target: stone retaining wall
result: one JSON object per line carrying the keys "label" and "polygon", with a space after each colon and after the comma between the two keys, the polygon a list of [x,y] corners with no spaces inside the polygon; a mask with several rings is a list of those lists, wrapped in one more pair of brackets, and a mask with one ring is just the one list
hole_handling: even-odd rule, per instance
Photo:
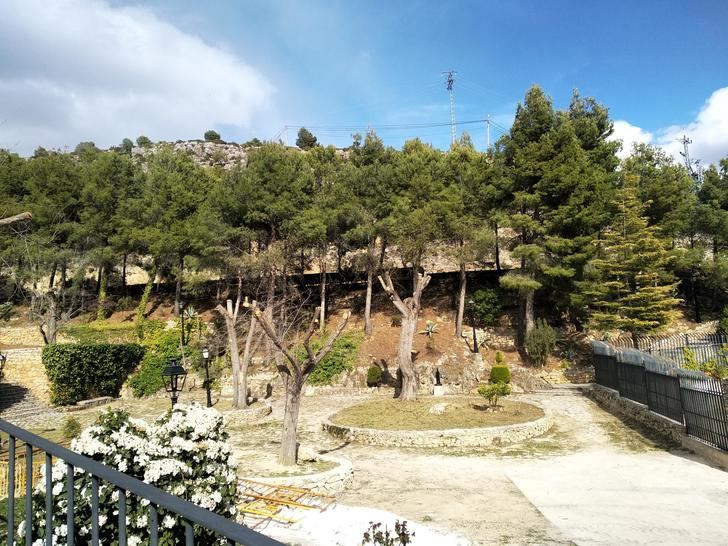
{"label": "stone retaining wall", "polygon": [[406,430],[385,430],[351,427],[335,424],[328,420],[322,424],[323,429],[335,437],[347,441],[354,441],[376,446],[391,447],[479,447],[500,446],[522,441],[543,434],[550,429],[553,424],[553,418],[549,410],[544,409],[544,416],[534,421],[509,425],[479,428],[410,431]]}
{"label": "stone retaining wall", "polygon": [[349,460],[328,455],[316,455],[318,459],[334,462],[337,466],[332,469],[323,472],[312,474],[293,476],[269,477],[245,477],[253,481],[280,486],[285,485],[312,489],[314,492],[325,495],[335,496],[342,492],[353,477],[353,465]]}
{"label": "stone retaining wall", "polygon": [[49,404],[50,396],[50,386],[41,359],[42,348],[38,347],[36,348],[28,348],[10,349],[2,351],[7,355],[7,360],[3,373],[3,381],[9,383],[20,385],[30,390],[33,395],[38,399]]}
{"label": "stone retaining wall", "polygon": [[598,403],[604,409],[620,417],[637,422],[647,427],[684,448],[702,457],[711,463],[723,469],[728,471],[728,452],[715,448],[687,435],[684,425],[653,412],[646,406],[640,403],[621,397],[617,391],[602,386],[597,384],[593,384],[585,390],[586,394]]}

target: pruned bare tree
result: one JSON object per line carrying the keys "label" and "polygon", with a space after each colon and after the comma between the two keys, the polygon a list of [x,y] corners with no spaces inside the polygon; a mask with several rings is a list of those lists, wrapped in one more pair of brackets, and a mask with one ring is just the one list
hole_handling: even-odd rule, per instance
{"label": "pruned bare tree", "polygon": [[316,308],[301,342],[304,350],[300,356],[293,348],[298,336],[290,335],[291,328],[277,328],[270,318],[272,314],[260,309],[255,302],[250,303],[246,301],[244,305],[250,307],[261,328],[282,357],[276,360],[276,366],[285,388],[285,406],[279,462],[284,465],[295,465],[297,461],[297,428],[302,392],[307,379],[321,361],[331,350],[336,340],[342,333],[348,321],[350,314],[347,310],[338,325],[319,350],[314,350],[311,341],[317,329],[321,309]]}
{"label": "pruned bare tree", "polygon": [[421,295],[431,280],[431,276],[425,272],[412,271],[413,291],[412,296],[402,299],[394,287],[389,271],[385,271],[378,279],[384,290],[402,316],[398,353],[398,362],[402,377],[402,387],[400,392],[399,399],[405,401],[415,400],[417,396],[418,376],[412,357],[412,347],[417,329],[417,325],[421,303]]}

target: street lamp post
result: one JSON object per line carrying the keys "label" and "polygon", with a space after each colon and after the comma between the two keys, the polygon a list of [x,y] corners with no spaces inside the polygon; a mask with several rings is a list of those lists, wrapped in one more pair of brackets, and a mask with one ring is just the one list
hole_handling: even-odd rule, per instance
{"label": "street lamp post", "polygon": [[178,400],[178,393],[182,391],[186,380],[187,372],[178,362],[176,359],[172,359],[167,367],[163,370],[162,374],[165,386],[165,389],[170,395],[173,408]]}
{"label": "street lamp post", "polygon": [[479,349],[477,339],[476,327],[475,318],[475,301],[471,298],[468,303],[470,310],[470,314],[473,333],[473,353],[479,353]]}
{"label": "street lamp post", "polygon": [[203,346],[202,353],[205,370],[205,381],[204,385],[206,392],[206,400],[208,408],[212,407],[211,390],[209,370],[209,359],[210,355],[208,346]]}

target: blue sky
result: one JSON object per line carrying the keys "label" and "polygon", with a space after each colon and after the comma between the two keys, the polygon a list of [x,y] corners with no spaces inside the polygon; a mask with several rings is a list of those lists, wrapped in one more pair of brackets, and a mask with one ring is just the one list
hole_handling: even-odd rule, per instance
{"label": "blue sky", "polygon": [[[218,129],[226,139],[272,138],[285,124],[334,127],[443,122],[449,120],[448,99],[441,71],[456,69],[456,115],[459,120],[484,119],[488,114],[500,126],[508,127],[517,104],[530,84],[539,83],[561,108],[567,105],[574,87],[607,105],[618,124],[618,135],[630,140],[650,141],[674,151],[674,136],[682,130],[690,131],[696,151],[713,160],[728,154],[728,88],[728,46],[728,1],[632,1],[602,2],[552,1],[450,2],[400,1],[395,2],[243,1],[200,2],[189,0],[137,2],[90,0],[57,0],[65,8],[44,23],[22,13],[32,9],[33,0],[6,0],[5,13],[27,42],[36,29],[39,35],[56,34],[76,44],[57,55],[59,64],[71,58],[79,68],[81,84],[51,73],[41,54],[27,60],[36,64],[33,81],[61,91],[50,97],[45,87],[36,102],[53,103],[68,88],[66,128],[44,126],[37,111],[24,120],[0,111],[0,119],[13,118],[0,127],[0,147],[21,136],[21,151],[47,141],[54,146],[73,146],[81,135],[105,145],[140,134],[163,139],[198,137],[208,126]],[[378,131],[388,143],[399,146],[404,138],[418,136],[443,148],[449,143],[449,127]],[[0,59],[0,98],[30,78]],[[351,130],[313,130],[323,143],[349,144]],[[481,149],[485,144],[485,127],[481,124],[458,128],[469,131]],[[72,19],[91,36],[59,32]],[[110,107],[101,117],[79,102]],[[0,39],[0,54],[11,53],[8,42]],[[23,106],[28,110],[33,101],[23,92]],[[144,71],[130,63],[149,63]],[[50,38],[38,48],[54,47]],[[48,118],[59,117],[53,108]],[[130,48],[126,58],[118,53]]]}

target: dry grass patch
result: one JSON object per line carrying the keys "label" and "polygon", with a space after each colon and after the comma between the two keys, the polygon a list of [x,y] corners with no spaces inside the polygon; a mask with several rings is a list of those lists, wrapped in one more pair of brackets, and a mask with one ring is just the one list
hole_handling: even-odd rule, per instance
{"label": "dry grass patch", "polygon": [[[531,404],[510,400],[501,400],[497,411],[486,411],[486,402],[480,397],[425,397],[413,402],[402,402],[392,399],[370,401],[344,409],[333,416],[332,420],[335,424],[352,427],[386,430],[438,430],[488,427],[515,424],[531,421],[541,418],[544,414],[541,409]],[[429,413],[433,405],[446,403],[445,411],[441,414]]]}

